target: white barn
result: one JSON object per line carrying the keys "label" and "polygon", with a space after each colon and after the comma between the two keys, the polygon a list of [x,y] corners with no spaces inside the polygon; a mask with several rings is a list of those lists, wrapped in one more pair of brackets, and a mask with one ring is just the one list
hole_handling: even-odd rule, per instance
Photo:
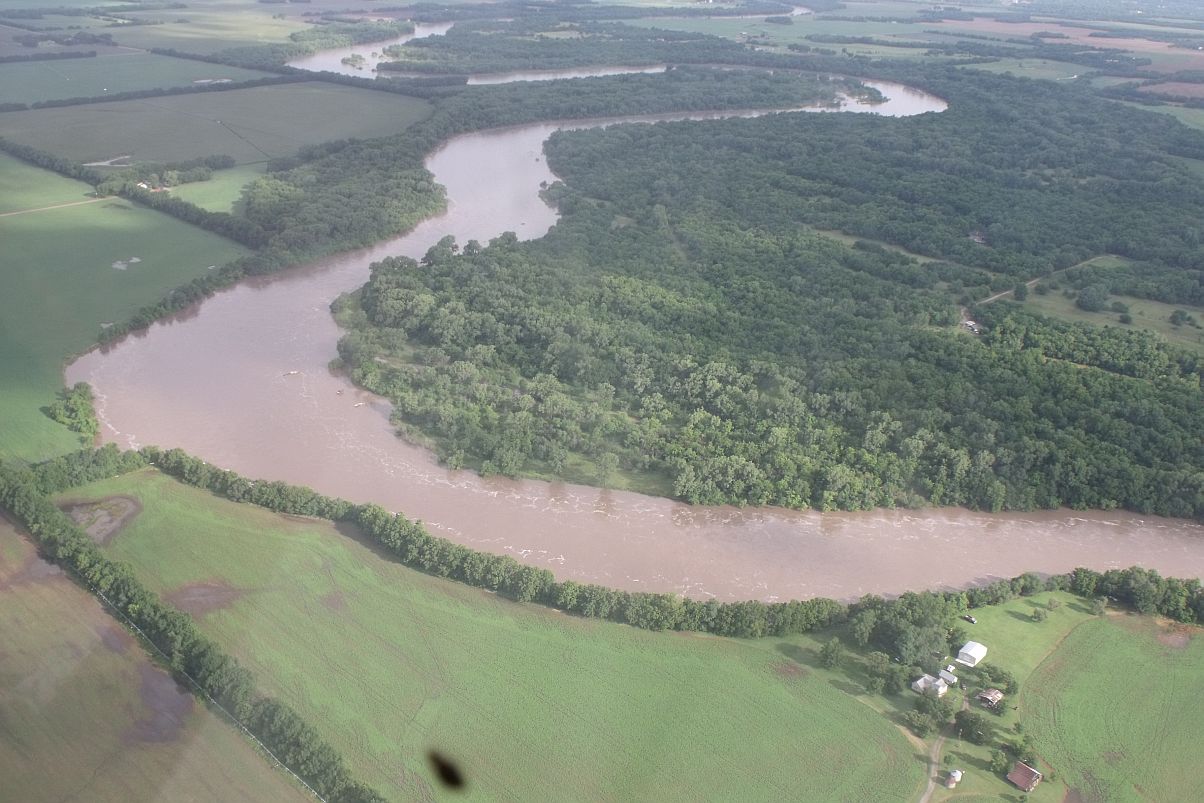
{"label": "white barn", "polygon": [[987,647],[980,643],[973,641],[968,641],[961,649],[956,660],[961,664],[972,667],[975,666],[984,659],[988,651]]}

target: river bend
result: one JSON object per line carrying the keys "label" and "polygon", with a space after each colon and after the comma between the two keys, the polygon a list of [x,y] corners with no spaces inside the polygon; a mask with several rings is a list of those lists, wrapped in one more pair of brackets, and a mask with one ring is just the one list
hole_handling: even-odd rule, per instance
{"label": "river bend", "polygon": [[[550,568],[558,577],[634,590],[673,591],[700,598],[777,600],[821,595],[845,599],[871,592],[888,594],[919,588],[953,588],[1026,571],[1062,572],[1081,564],[1101,569],[1138,563],[1177,576],[1204,576],[1204,525],[1120,512],[1049,512],[990,515],[955,509],[824,514],[783,510],[692,506],[661,498],[562,483],[486,478],[440,467],[428,451],[399,441],[388,422],[389,403],[357,388],[328,369],[340,334],[329,312],[330,301],[367,281],[369,264],[390,255],[420,256],[444,235],[484,242],[510,229],[526,240],[545,234],[557,216],[539,197],[540,183],[555,180],[542,157],[542,144],[554,130],[599,126],[622,121],[596,120],[538,124],[457,136],[429,155],[426,165],[448,192],[448,210],[399,238],[274,275],[247,280],[152,328],[84,356],[66,369],[67,382],[88,381],[95,388],[103,439],[129,448],[147,444],[176,447],[247,476],[288,481],[358,502],[375,502],[424,521],[433,531],[463,544]],[[941,99],[894,84],[870,82],[890,98],[882,107],[850,103],[844,110],[903,115],[944,110]],[[727,115],[664,115],[654,119],[714,117]]]}

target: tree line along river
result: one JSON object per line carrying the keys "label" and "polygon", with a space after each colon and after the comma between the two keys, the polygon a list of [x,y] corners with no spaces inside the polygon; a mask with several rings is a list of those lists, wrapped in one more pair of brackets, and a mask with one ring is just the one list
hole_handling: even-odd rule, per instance
{"label": "tree line along river", "polygon": [[[419,258],[444,235],[483,242],[511,230],[523,239],[540,237],[557,218],[539,196],[541,183],[555,180],[542,157],[542,144],[554,131],[640,121],[732,117],[731,112],[544,123],[456,136],[429,155],[425,166],[447,190],[448,209],[399,238],[273,275],[245,281],[163,323],[82,357],[66,369],[67,382],[87,381],[95,388],[103,438],[123,446],[175,446],[244,476],[283,480],[358,502],[370,501],[423,520],[432,531],[463,544],[551,569],[558,577],[631,590],[672,591],[700,598],[781,600],[821,595],[840,599],[923,588],[954,588],[1026,571],[1059,572],[1081,565],[1102,569],[1139,564],[1176,576],[1204,576],[1204,525],[1122,512],[1049,511],[990,515],[961,509],[837,513],[693,506],[661,498],[563,483],[488,477],[439,467],[430,451],[398,440],[389,423],[389,405],[329,369],[340,333],[328,310],[334,298],[365,283],[370,263],[394,254]],[[867,81],[889,99],[878,107],[849,102],[841,111],[904,115],[944,111],[943,100],[898,84]],[[326,54],[310,68],[322,69],[343,56]]]}

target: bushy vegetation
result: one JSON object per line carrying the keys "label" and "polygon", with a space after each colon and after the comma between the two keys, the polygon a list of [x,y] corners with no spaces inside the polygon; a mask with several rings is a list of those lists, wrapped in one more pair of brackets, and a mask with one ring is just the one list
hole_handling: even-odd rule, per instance
{"label": "bushy vegetation", "polygon": [[93,405],[93,397],[90,386],[86,383],[80,382],[60,392],[55,400],[47,409],[47,415],[55,421],[84,436],[90,441],[97,433],[99,428]]}

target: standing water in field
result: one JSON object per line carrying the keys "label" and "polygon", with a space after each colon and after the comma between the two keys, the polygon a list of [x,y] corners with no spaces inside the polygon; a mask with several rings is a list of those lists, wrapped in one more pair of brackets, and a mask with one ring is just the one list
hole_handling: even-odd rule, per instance
{"label": "standing water in field", "polygon": [[[449,209],[400,238],[276,275],[249,280],[103,351],[91,352],[68,368],[68,382],[89,381],[95,390],[105,439],[123,446],[174,446],[246,476],[284,480],[358,502],[371,501],[423,520],[434,532],[464,544],[551,568],[558,577],[636,590],[681,592],[695,597],[783,599],[822,595],[840,598],[918,588],[956,587],[1024,571],[1061,572],[1082,564],[1102,569],[1138,563],[1181,576],[1204,574],[1204,527],[1190,522],[1114,512],[1073,513],[1068,511],[991,515],[956,509],[823,514],[783,510],[695,507],[661,498],[561,483],[512,480],[441,468],[428,450],[399,441],[388,421],[390,404],[351,385],[328,369],[340,333],[329,313],[330,301],[366,282],[370,263],[394,254],[419,258],[444,235],[485,242],[509,229],[525,240],[543,235],[557,216],[539,197],[541,183],[555,180],[542,157],[542,144],[553,131],[613,124],[619,119],[529,125],[456,137],[428,157],[427,167],[448,190]],[[943,100],[896,84],[870,82],[891,100],[876,108],[852,101],[844,110],[904,115],[944,110]],[[658,119],[694,119],[708,115],[680,114]]]}

